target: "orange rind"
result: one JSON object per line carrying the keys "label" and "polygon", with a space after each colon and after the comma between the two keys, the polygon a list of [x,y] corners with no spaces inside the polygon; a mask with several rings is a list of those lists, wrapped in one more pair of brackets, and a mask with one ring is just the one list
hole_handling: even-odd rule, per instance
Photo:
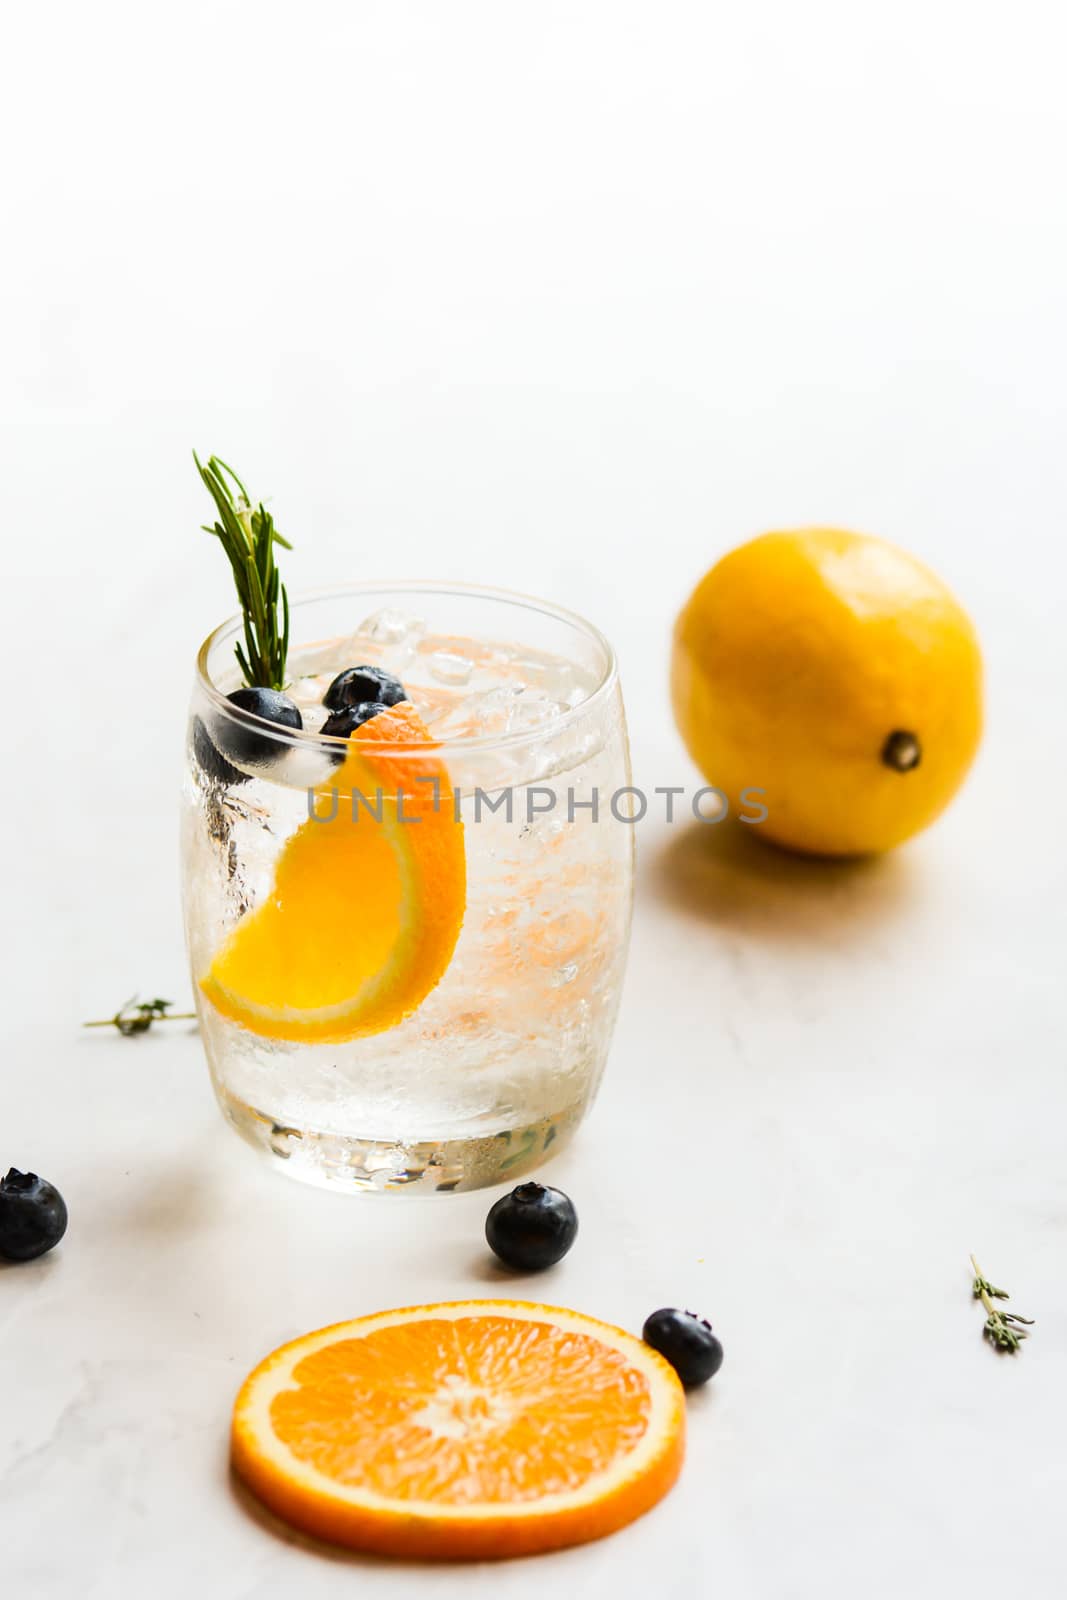
{"label": "orange rind", "polygon": [[525,1302],[493,1300],[446,1303],[384,1312],[320,1330],[279,1348],[250,1374],[236,1399],[231,1455],[236,1473],[265,1505],[293,1527],[327,1541],[378,1554],[427,1560],[490,1559],[532,1554],[603,1537],[645,1513],[668,1492],[681,1470],[685,1438],[685,1394],[673,1369],[654,1350],[629,1334],[577,1312]]}

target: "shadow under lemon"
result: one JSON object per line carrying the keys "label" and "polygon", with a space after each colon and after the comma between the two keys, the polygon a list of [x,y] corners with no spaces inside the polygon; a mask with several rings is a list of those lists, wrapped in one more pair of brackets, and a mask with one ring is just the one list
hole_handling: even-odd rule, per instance
{"label": "shadow under lemon", "polygon": [[834,946],[849,942],[911,910],[922,890],[922,873],[912,851],[896,850],[885,854],[840,858],[794,854],[759,836],[759,824],[744,824],[731,817],[714,824],[696,822],[671,830],[664,844],[646,864],[643,875],[653,892],[680,913],[757,937],[786,942],[818,942]]}

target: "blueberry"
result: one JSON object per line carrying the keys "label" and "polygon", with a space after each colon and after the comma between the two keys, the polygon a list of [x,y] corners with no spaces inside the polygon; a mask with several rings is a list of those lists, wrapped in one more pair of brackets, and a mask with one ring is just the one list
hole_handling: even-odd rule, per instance
{"label": "blueberry", "polygon": [[[194,754],[202,770],[210,777],[222,782],[235,783],[247,781],[249,775],[234,765],[234,760],[249,764],[264,764],[278,754],[278,741],[245,721],[220,717],[215,720],[213,734],[209,734],[201,718],[194,719],[193,732]],[[299,709],[286,695],[271,689],[256,686],[240,688],[227,696],[227,701],[241,711],[289,731],[301,731],[303,722]]]}
{"label": "blueberry", "polygon": [[11,1261],[28,1261],[44,1254],[58,1243],[66,1231],[68,1218],[67,1208],[60,1194],[51,1184],[32,1173],[23,1173],[12,1167],[0,1182],[0,1256]]}
{"label": "blueberry", "polygon": [[708,1322],[687,1311],[665,1307],[652,1313],[644,1323],[642,1338],[672,1365],[684,1385],[690,1388],[705,1383],[719,1370],[723,1360],[723,1348]]}
{"label": "blueberry", "polygon": [[391,707],[409,698],[403,685],[394,675],[380,668],[365,665],[347,668],[333,680],[323,697],[323,703],[330,711],[338,711],[345,707],[371,703]]}
{"label": "blueberry", "polygon": [[210,779],[222,784],[235,784],[247,781],[249,775],[234,767],[220,752],[212,740],[202,719],[197,715],[192,722],[192,744],[194,757],[202,772]]}
{"label": "blueberry", "polygon": [[543,1269],[559,1261],[573,1245],[578,1229],[577,1213],[571,1200],[561,1191],[532,1181],[520,1185],[493,1205],[488,1214],[485,1227],[487,1242],[496,1255],[510,1267],[528,1271]]}
{"label": "blueberry", "polygon": [[[324,734],[337,738],[347,738],[357,729],[377,715],[390,709],[387,704],[376,702],[366,702],[356,705],[347,705],[333,712],[323,725],[320,731]],[[344,751],[337,747],[325,747],[331,759],[338,762],[344,759]]]}
{"label": "blueberry", "polygon": [[[296,705],[284,693],[263,687],[244,687],[227,695],[228,702],[242,711],[288,731],[300,731],[303,726],[301,714]],[[226,719],[225,726],[219,730],[225,754],[237,760],[252,763],[268,761],[278,753],[278,741],[242,721]]]}

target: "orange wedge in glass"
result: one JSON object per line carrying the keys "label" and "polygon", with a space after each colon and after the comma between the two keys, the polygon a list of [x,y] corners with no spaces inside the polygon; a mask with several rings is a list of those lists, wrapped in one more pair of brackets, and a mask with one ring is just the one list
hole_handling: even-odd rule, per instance
{"label": "orange wedge in glass", "polygon": [[278,857],[271,894],[236,924],[200,981],[204,994],[223,1015],[264,1037],[307,1042],[341,1042],[384,1031],[410,1015],[441,979],[454,951],[465,909],[466,870],[463,825],[454,815],[453,794],[444,764],[426,750],[433,743],[413,706],[406,702],[377,715],[351,735],[344,763],[314,795],[314,812],[285,843]]}
{"label": "orange wedge in glass", "polygon": [[536,1553],[598,1538],[624,1526],[656,1504],[676,1481],[684,1456],[685,1392],[672,1368],[650,1347],[623,1331],[572,1311],[523,1302],[488,1299],[389,1311],[332,1326],[279,1348],[251,1373],[236,1398],[231,1454],[236,1471],[261,1501],[292,1526],[328,1541],[386,1555],[435,1560],[491,1559]]}

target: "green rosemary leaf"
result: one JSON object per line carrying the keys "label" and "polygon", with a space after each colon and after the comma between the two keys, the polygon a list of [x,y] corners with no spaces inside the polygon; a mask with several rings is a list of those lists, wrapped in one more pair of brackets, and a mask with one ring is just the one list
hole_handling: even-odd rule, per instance
{"label": "green rosemary leaf", "polygon": [[219,520],[203,529],[218,538],[229,561],[242,613],[244,643],[235,643],[235,655],[247,685],[283,689],[289,640],[289,611],[286,591],[280,580],[274,557],[275,543],[289,550],[292,546],[275,530],[273,517],[262,502],[254,504],[238,474],[217,456],[210,456],[205,466],[194,451],[194,459],[202,481],[212,496]]}
{"label": "green rosemary leaf", "polygon": [[250,502],[251,498],[248,494],[243,483],[235,471],[218,457],[212,457],[211,461],[214,466],[227,474],[233,481],[237,488],[239,493],[246,502]]}

